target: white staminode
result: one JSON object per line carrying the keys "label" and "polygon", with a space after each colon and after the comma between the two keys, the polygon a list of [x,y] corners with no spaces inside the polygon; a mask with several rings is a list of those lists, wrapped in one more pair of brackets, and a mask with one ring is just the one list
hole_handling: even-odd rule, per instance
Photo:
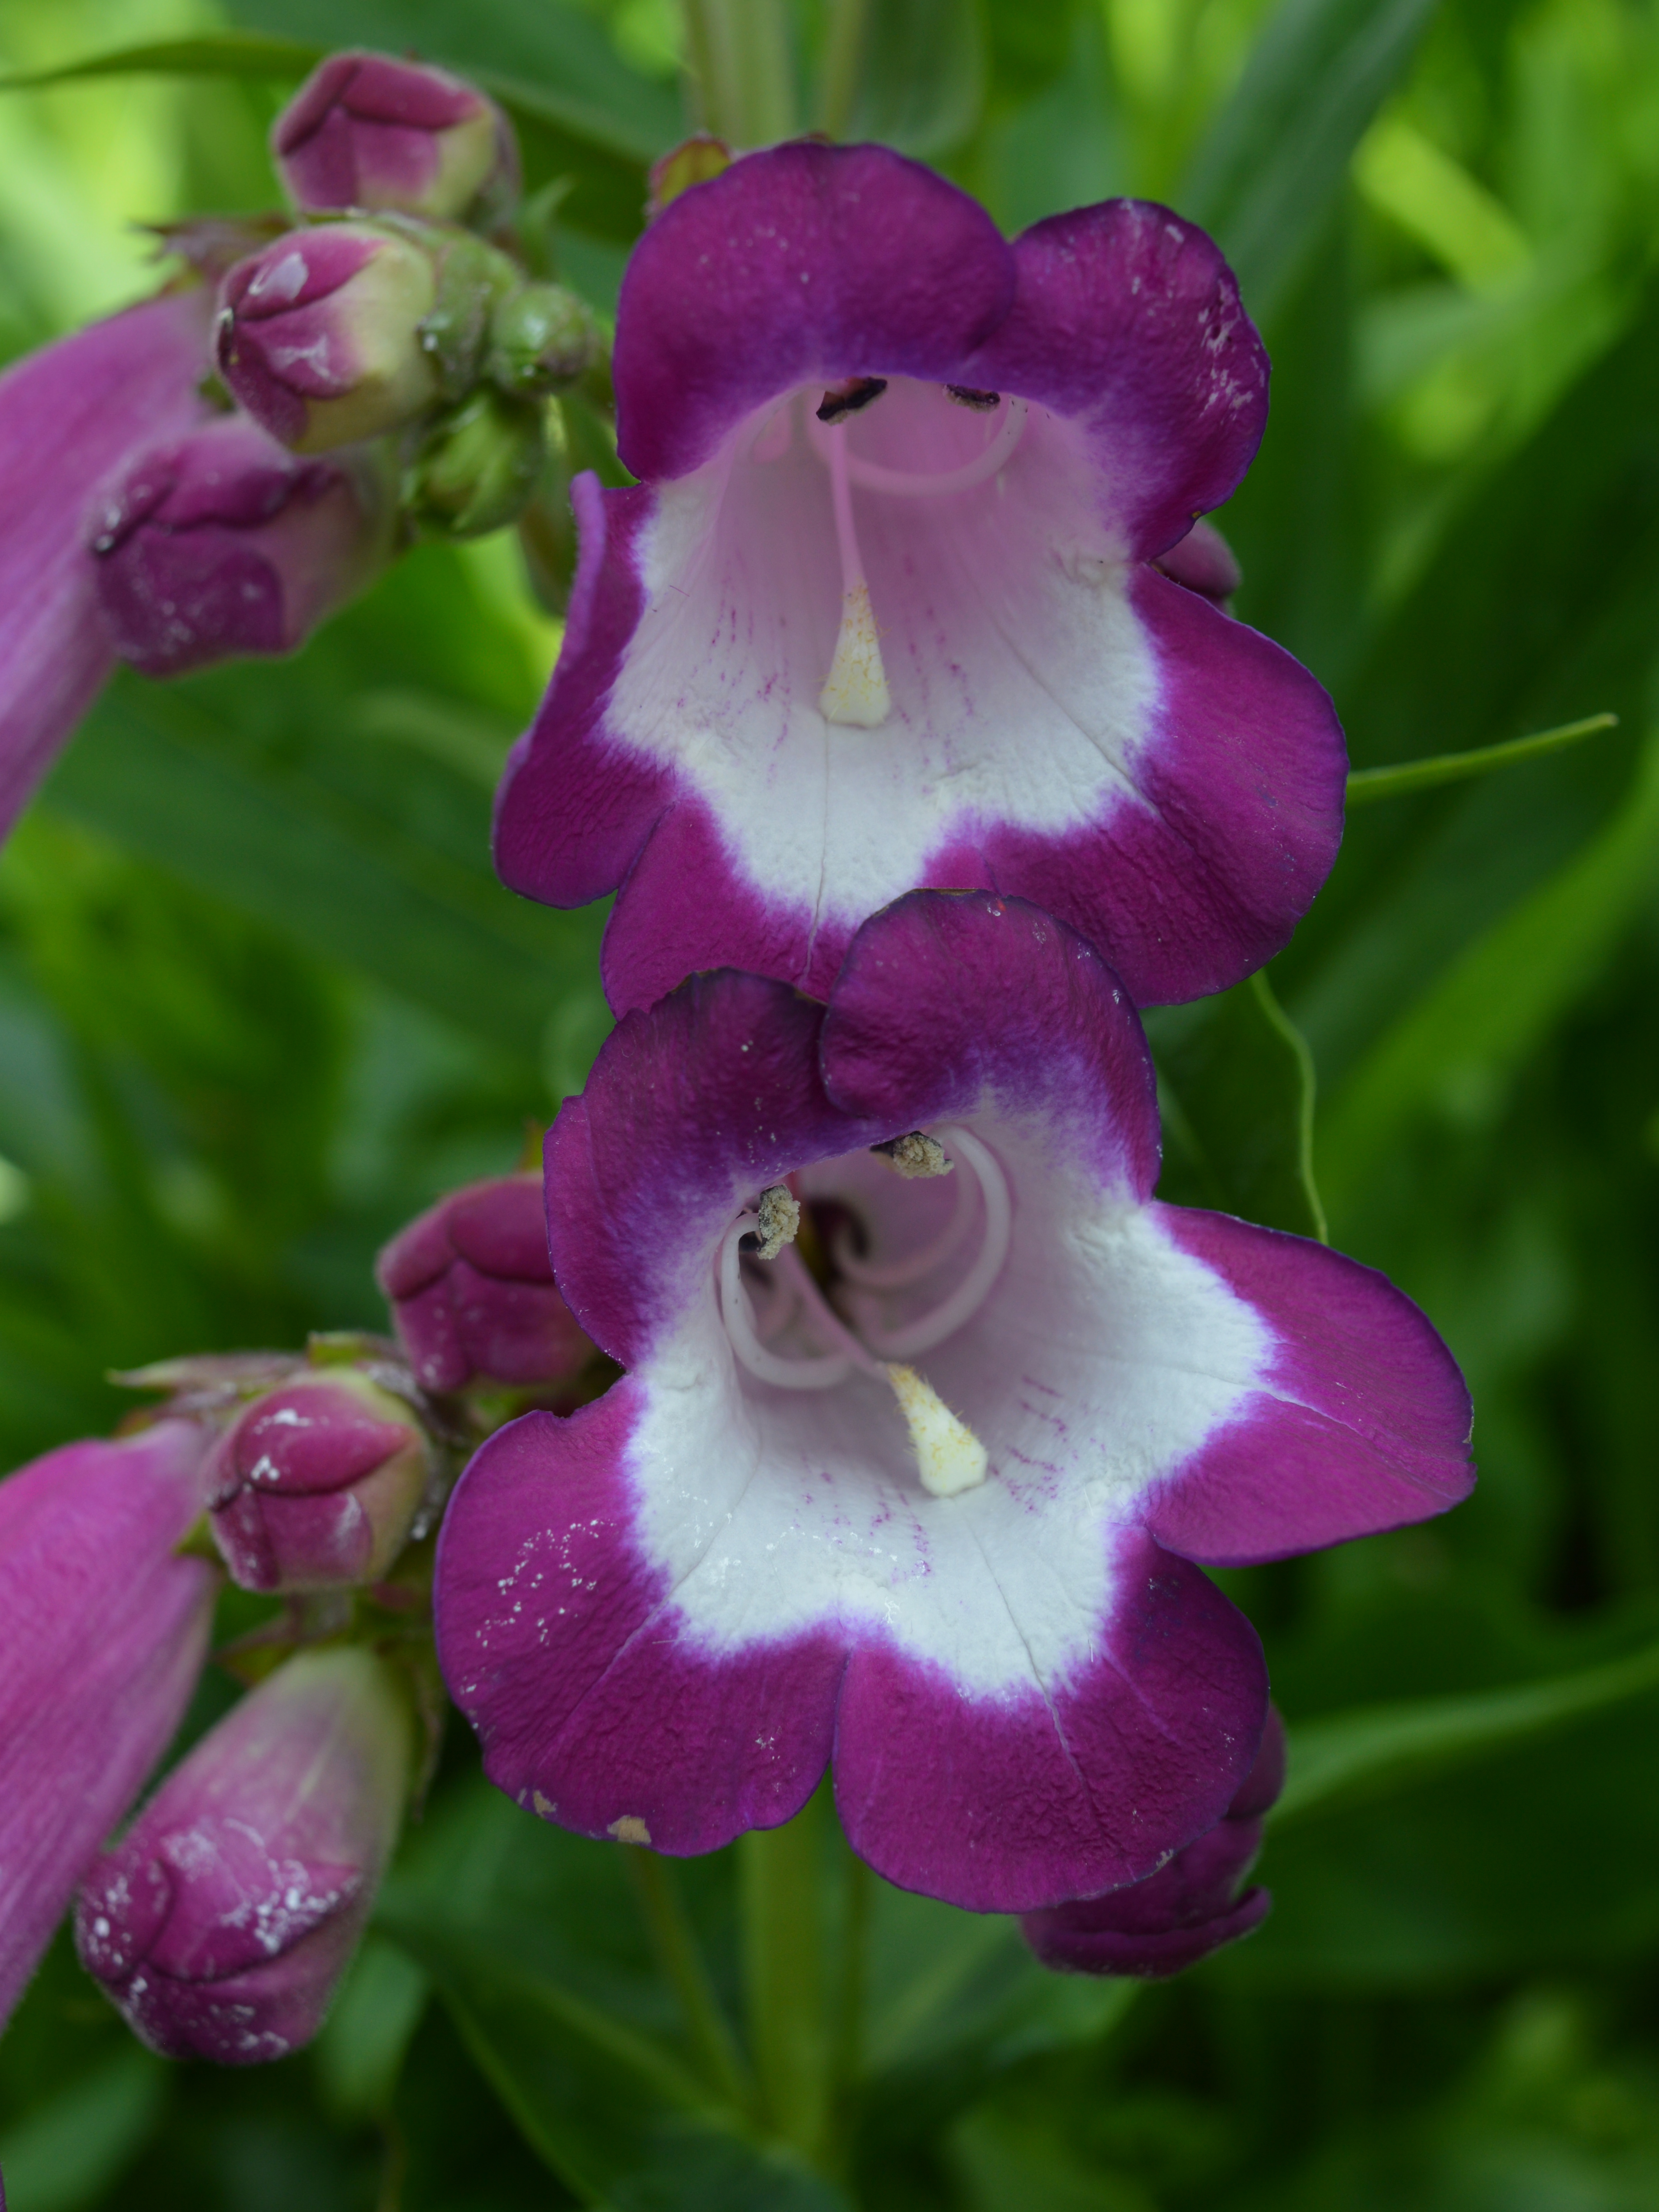
{"label": "white staminode", "polygon": [[891,703],[867,582],[864,574],[852,512],[845,426],[832,430],[830,464],[832,498],[842,574],[843,595],[840,627],[830,667],[820,694],[819,707],[828,721],[847,726],[877,728],[887,720]]}
{"label": "white staminode", "polygon": [[[728,1228],[720,1249],[718,1278],[722,1319],[738,1359],[757,1380],[788,1389],[825,1389],[847,1381],[856,1370],[884,1379],[893,1389],[905,1416],[923,1486],[933,1495],[947,1498],[985,1481],[989,1461],[983,1444],[913,1368],[889,1355],[930,1350],[966,1323],[986,1299],[1007,1256],[1012,1235],[1012,1200],[1001,1167],[986,1145],[966,1130],[952,1127],[931,1140],[969,1170],[958,1180],[956,1203],[945,1231],[904,1261],[878,1267],[858,1261],[841,1244],[837,1265],[859,1286],[842,1293],[855,1310],[858,1334],[830,1308],[793,1243],[800,1208],[782,1184],[762,1192],[757,1211],[744,1211]],[[986,1229],[979,1254],[955,1289],[932,1310],[890,1330],[879,1325],[880,1294],[915,1284],[952,1254],[978,1202],[983,1208]],[[766,1304],[757,1321],[740,1267],[745,1239],[754,1257],[773,1261]],[[768,1344],[796,1321],[817,1352],[787,1356],[769,1349]]]}

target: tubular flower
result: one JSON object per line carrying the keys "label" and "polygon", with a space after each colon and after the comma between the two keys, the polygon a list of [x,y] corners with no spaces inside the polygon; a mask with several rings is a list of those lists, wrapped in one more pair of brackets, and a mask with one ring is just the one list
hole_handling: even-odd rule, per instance
{"label": "tubular flower", "polygon": [[210,412],[197,388],[205,372],[209,294],[188,290],[166,293],[46,347],[11,368],[0,381],[0,836],[9,830],[33,789],[111,672],[114,656],[100,612],[86,518],[99,488],[131,453],[160,440],[184,434]]}
{"label": "tubular flower", "polygon": [[1285,1731],[1276,1710],[1270,1708],[1256,1763],[1222,1820],[1143,1881],[1103,1896],[1025,1916],[1022,1926],[1026,1940],[1044,1964],[1056,1969],[1143,1978],[1160,1978],[1176,1973],[1258,1927],[1271,1908],[1271,1893],[1259,1887],[1241,1887],[1260,1850],[1264,1820],[1284,1785]]}
{"label": "tubular flower", "polygon": [[539,1176],[514,1176],[475,1183],[452,1193],[402,1231],[380,1255],[375,1272],[418,1382],[428,1390],[448,1394],[478,1380],[516,1386],[552,1385],[574,1379],[592,1356],[593,1347],[578,1327],[554,1283]]}
{"label": "tubular flower", "polygon": [[74,1923],[79,1954],[142,2039],[162,2053],[242,2065],[276,2059],[304,2045],[317,2031],[359,1938],[401,1819],[410,1778],[412,1729],[408,1704],[386,1663],[364,1650],[337,1647],[295,1656],[240,1703],[167,1778],[120,1844],[102,1855],[82,1886]]}
{"label": "tubular flower", "polygon": [[516,196],[520,172],[516,146],[505,117],[479,90],[443,70],[373,52],[349,50],[327,58],[278,117],[270,136],[273,158],[293,205],[304,214],[349,209],[397,210],[438,220],[457,219],[475,210],[488,216]]}
{"label": "tubular flower", "polygon": [[497,805],[497,867],[516,890],[565,906],[623,887],[605,942],[606,988],[617,1008],[647,1004],[690,970],[729,963],[823,994],[862,919],[913,885],[986,886],[1036,899],[1100,945],[1139,1002],[1184,999],[1232,983],[1280,947],[1327,874],[1340,834],[1345,748],[1327,695],[1285,652],[1151,567],[1237,486],[1261,438],[1268,365],[1231,273],[1208,238],[1158,206],[1118,200],[1042,222],[1010,244],[964,193],[886,149],[794,143],[746,156],[674,198],[635,248],[623,289],[613,360],[619,453],[641,483],[617,491],[577,478],[580,558],[562,655],[538,719],[512,757]]}
{"label": "tubular flower", "polygon": [[388,1571],[434,1491],[433,1453],[425,1432],[408,1405],[362,1372],[343,1367],[289,1380],[249,1402],[216,1443],[205,1473],[214,1539],[240,1586],[264,1592],[374,1583]]}
{"label": "tubular flower", "polygon": [[96,1848],[128,1806],[179,1724],[204,1662],[216,1575],[204,1560],[173,1557],[173,1548],[201,1514],[200,1462],[206,1437],[194,1423],[168,1419],[125,1440],[72,1443],[35,1461],[0,1484],[0,2022],[10,2013]]}
{"label": "tubular flower", "polygon": [[833,1759],[839,1811],[852,1845],[888,1879],[972,1908],[1027,1911],[1142,1880],[1224,1817],[1259,1753],[1267,1692],[1255,1632],[1193,1563],[1261,1560],[1437,1514],[1468,1490],[1468,1398],[1451,1358],[1417,1309],[1378,1276],[1310,1242],[1152,1200],[1158,1160],[1154,1075],[1126,992],[1089,944],[1021,901],[917,891],[862,927],[824,1007],[778,982],[728,971],[699,976],[619,1025],[546,1141],[548,1220],[556,1277],[578,1322],[628,1371],[605,1397],[567,1419],[534,1412],[495,1433],[463,1475],[441,1534],[436,1595],[440,1659],[500,1788],[567,1827],[693,1853],[792,1816]]}
{"label": "tubular flower", "polygon": [[137,456],[99,500],[92,540],[98,592],[109,635],[121,656],[153,678],[173,675],[232,654],[281,654],[295,649],[317,624],[362,586],[391,551],[390,504],[380,476],[363,455],[301,462],[246,418],[229,416]]}

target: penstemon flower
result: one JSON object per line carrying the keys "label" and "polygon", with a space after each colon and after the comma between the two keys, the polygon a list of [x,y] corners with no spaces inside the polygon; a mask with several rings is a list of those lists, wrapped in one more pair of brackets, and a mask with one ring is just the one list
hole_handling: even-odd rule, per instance
{"label": "penstemon flower", "polygon": [[729,963],[823,993],[863,918],[914,885],[988,886],[1036,899],[1098,944],[1139,1002],[1186,999],[1232,983],[1280,947],[1328,872],[1341,829],[1342,736],[1323,690],[1280,648],[1204,603],[1224,574],[1206,543],[1188,591],[1152,568],[1240,482],[1266,420],[1267,361],[1221,255],[1204,234],[1158,206],[1118,200],[1042,222],[1009,245],[966,194],[884,148],[794,143],[747,156],[673,200],[638,245],[623,284],[613,363],[619,453],[641,484],[605,492],[589,477],[574,488],[582,548],[563,654],[540,716],[514,756],[498,803],[497,866],[516,890],[565,906],[623,887],[605,945],[606,989],[617,1007],[647,1004],[690,970]]}
{"label": "penstemon flower", "polygon": [[519,1802],[578,1831],[691,1853],[793,1814],[833,1758],[839,1812],[853,1847],[893,1881],[975,1908],[1027,1911],[1142,1880],[1224,1817],[1259,1753],[1267,1692],[1255,1634],[1194,1564],[1258,1561],[1426,1517],[1468,1493],[1468,1400],[1453,1361],[1419,1311],[1379,1276],[1313,1243],[1152,1200],[1159,1142],[1152,1066],[1125,989],[1088,943],[1021,901],[916,891],[864,925],[824,1007],[779,982],[729,971],[699,976],[619,1025],[546,1144],[547,1208],[556,1277],[576,1320],[629,1372],[605,1396],[568,1419],[533,1413],[494,1435],[463,1475],[441,1537],[436,1596],[440,1655],[452,1692],[479,1733],[489,1776]]}

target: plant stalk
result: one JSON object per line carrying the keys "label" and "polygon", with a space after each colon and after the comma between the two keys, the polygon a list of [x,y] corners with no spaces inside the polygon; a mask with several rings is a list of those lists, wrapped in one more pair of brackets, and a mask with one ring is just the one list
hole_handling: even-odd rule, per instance
{"label": "plant stalk", "polygon": [[707,2080],[741,2112],[752,2112],[756,2095],[711,1981],[670,1864],[662,1856],[647,1847],[631,1847],[629,1855],[630,1870],[662,1971],[676,1992],[690,2040]]}
{"label": "plant stalk", "polygon": [[787,21],[782,0],[682,0],[688,100],[695,122],[736,148],[748,149],[773,143],[793,136],[797,129],[796,99]]}
{"label": "plant stalk", "polygon": [[738,1845],[749,2041],[763,2124],[816,2165],[823,2161],[830,2112],[831,2042],[826,2014],[822,1884],[826,1801],[821,1794],[785,1827],[747,1832]]}

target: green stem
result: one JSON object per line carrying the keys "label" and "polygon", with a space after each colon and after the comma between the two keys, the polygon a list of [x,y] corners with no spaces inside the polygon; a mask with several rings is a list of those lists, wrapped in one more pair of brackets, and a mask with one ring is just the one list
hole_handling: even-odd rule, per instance
{"label": "green stem", "polygon": [[850,122],[857,94],[867,24],[868,0],[832,0],[823,63],[818,106],[820,128],[833,139],[843,137]]}
{"label": "green stem", "polygon": [[825,2013],[823,1942],[821,1907],[823,1806],[821,1796],[785,1827],[747,1832],[739,1842],[742,1915],[749,2039],[763,2123],[814,2163],[823,2157],[830,2113],[830,2045]]}
{"label": "green stem", "polygon": [[869,1867],[843,1845],[846,1869],[834,2045],[831,2062],[833,2141],[845,2139],[847,2108],[862,2058],[862,2037],[866,1992],[866,1964],[875,1879]]}
{"label": "green stem", "polygon": [[1496,744],[1396,765],[1352,771],[1347,778],[1346,798],[1349,807],[1409,793],[1484,774],[1552,752],[1617,725],[1618,716],[1604,712],[1559,727]]}
{"label": "green stem", "polygon": [[712,1984],[671,1867],[659,1855],[646,1847],[629,1847],[629,1865],[660,1966],[676,1992],[689,2037],[708,2081],[741,2111],[751,2109],[754,2096],[729,2026]]}
{"label": "green stem", "polygon": [[794,84],[783,0],[682,0],[689,99],[697,123],[737,148],[769,145],[792,136],[797,128]]}

